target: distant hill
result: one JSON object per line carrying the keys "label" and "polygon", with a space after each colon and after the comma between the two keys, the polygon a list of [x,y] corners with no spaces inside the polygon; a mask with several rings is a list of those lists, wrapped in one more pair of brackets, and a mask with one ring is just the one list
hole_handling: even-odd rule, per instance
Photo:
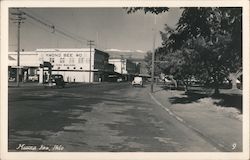
{"label": "distant hill", "polygon": [[109,49],[105,50],[106,53],[109,53],[111,59],[112,58],[120,58],[122,57],[130,60],[136,63],[140,63],[140,74],[142,74],[147,75],[148,73],[146,66],[146,64],[144,60],[144,58],[146,54],[147,53],[139,50],[135,51],[125,50]]}
{"label": "distant hill", "polygon": [[143,60],[146,54],[146,52],[139,50],[135,51],[127,50],[109,49],[105,50],[105,52],[109,53],[111,59],[112,58],[120,58],[122,57],[134,60]]}

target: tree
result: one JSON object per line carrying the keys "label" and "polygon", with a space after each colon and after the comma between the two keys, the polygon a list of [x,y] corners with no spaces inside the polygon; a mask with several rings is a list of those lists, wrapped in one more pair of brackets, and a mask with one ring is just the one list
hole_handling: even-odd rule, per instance
{"label": "tree", "polygon": [[[185,69],[192,70],[194,76],[204,81],[205,82],[213,84],[215,90],[215,94],[219,94],[219,86],[225,78],[229,77],[229,73],[234,72],[240,69],[242,65],[242,52],[241,39],[242,35],[241,30],[241,8],[185,8],[175,30],[168,30],[162,33],[163,45],[167,48],[173,51],[177,50],[181,50],[185,49],[192,50],[191,62],[195,64],[185,66],[184,64]],[[192,67],[196,67],[196,70],[192,69]]]}
{"label": "tree", "polygon": [[146,67],[148,74],[151,74],[152,64],[152,57],[151,59],[152,55],[152,52],[148,51],[146,54],[145,58],[144,56],[144,60],[146,63]]}
{"label": "tree", "polygon": [[[148,74],[151,74],[152,70],[152,52],[148,51],[150,52],[147,52],[146,56],[144,58],[145,63],[146,61],[146,68],[148,72]],[[155,75],[160,75],[162,71],[162,70],[161,66],[157,65],[155,65],[154,71]]]}
{"label": "tree", "polygon": [[157,63],[156,66],[160,66],[159,67],[164,74],[173,76],[172,78],[180,81],[184,84],[186,91],[188,90],[188,86],[189,86],[195,72],[196,67],[195,66],[196,64],[192,61],[194,60],[192,50],[186,49],[172,51],[168,51],[168,49],[166,48],[162,48],[161,51],[163,52],[156,52],[156,59],[161,63]]}
{"label": "tree", "polygon": [[140,10],[143,10],[145,14],[148,13],[159,14],[165,12],[166,12],[170,9],[167,7],[130,7],[130,8],[128,7],[123,8],[126,9],[128,14],[134,13]]}
{"label": "tree", "polygon": [[[169,59],[169,64],[165,64],[168,71],[173,73],[175,77],[185,77],[186,80],[188,77],[193,76],[207,83],[212,84],[215,90],[215,94],[219,94],[219,87],[223,80],[228,77],[230,73],[235,73],[242,68],[242,8],[238,7],[191,7],[187,8],[182,8],[183,10],[182,14],[177,24],[177,29],[170,29],[167,25],[162,33],[161,33],[163,42],[162,43],[164,49],[163,53],[165,53],[166,59]],[[138,10],[143,9],[145,13],[149,12],[158,14],[169,10],[162,8],[160,10],[156,10],[153,8],[138,8],[130,11],[134,12]],[[182,63],[177,63],[180,59]]]}

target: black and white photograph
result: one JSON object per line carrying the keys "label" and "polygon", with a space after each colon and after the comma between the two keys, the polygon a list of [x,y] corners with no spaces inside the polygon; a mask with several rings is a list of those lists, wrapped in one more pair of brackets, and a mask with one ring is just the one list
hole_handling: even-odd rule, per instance
{"label": "black and white photograph", "polygon": [[42,5],[16,5],[3,1],[1,16],[5,15],[1,22],[2,41],[1,46],[1,124],[6,124],[1,129],[1,141],[6,138],[1,145],[2,153],[10,154],[23,154],[36,153],[40,155],[51,153],[93,153],[102,156],[103,153],[125,153],[129,154],[138,153],[165,153],[183,154],[188,153],[209,153],[210,157],[195,157],[198,159],[213,158],[213,154],[221,153],[225,154],[225,159],[249,159],[249,128],[249,96],[249,70],[249,34],[244,27],[249,25],[248,9],[249,4],[244,2],[228,5],[215,4],[205,5],[197,4],[182,6],[165,3],[153,5],[138,4],[130,5],[88,5],[73,3],[45,5],[40,1]]}

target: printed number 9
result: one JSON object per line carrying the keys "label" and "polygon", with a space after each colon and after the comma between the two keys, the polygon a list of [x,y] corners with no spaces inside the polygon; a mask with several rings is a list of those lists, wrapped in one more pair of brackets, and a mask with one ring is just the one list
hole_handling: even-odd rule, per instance
{"label": "printed number 9", "polygon": [[236,143],[233,143],[232,145],[232,149],[233,151],[236,147],[237,146]]}

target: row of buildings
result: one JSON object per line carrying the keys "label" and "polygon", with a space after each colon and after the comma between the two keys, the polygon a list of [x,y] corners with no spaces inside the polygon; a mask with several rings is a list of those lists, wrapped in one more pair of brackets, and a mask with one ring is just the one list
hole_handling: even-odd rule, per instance
{"label": "row of buildings", "polygon": [[[110,58],[109,54],[103,51],[93,48],[91,50],[88,48],[75,49],[38,49],[34,51],[30,52],[20,52],[20,68],[19,72],[20,80],[24,82],[29,80],[38,81],[41,83],[47,82],[50,73],[55,74],[60,74],[64,76],[64,81],[69,82],[88,82],[113,81],[118,81],[116,79],[131,80],[133,76],[140,74],[140,65],[128,59],[124,58]],[[17,52],[9,52],[8,58],[9,58],[8,64],[9,78],[10,81],[16,81],[17,71]]]}

